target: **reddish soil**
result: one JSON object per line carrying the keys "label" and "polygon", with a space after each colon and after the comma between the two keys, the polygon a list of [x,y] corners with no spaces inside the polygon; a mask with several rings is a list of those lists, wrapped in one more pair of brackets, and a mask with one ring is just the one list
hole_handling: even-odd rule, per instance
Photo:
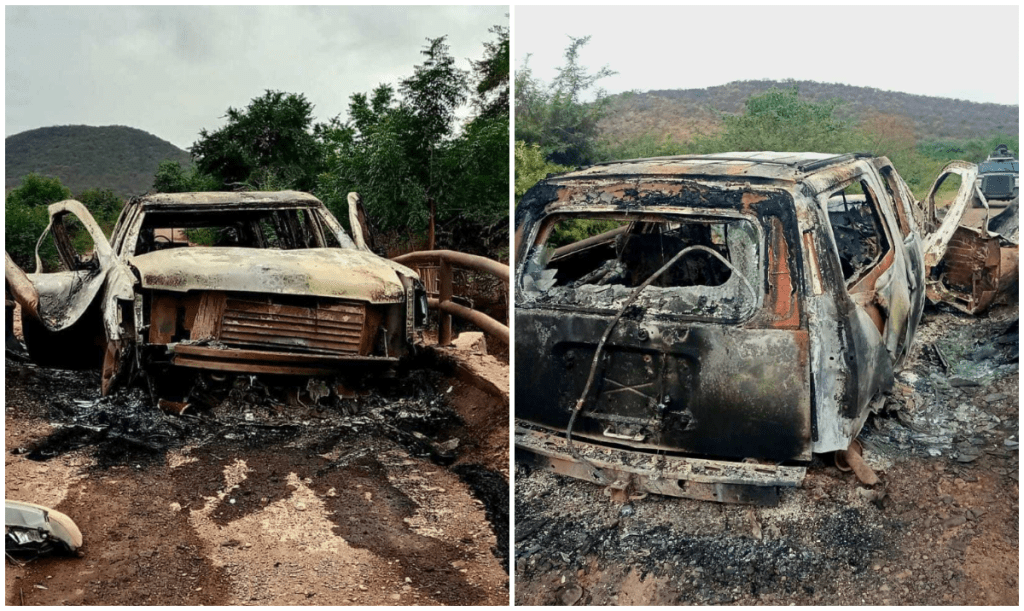
{"label": "reddish soil", "polygon": [[[440,466],[365,424],[358,413],[342,438],[330,433],[334,420],[295,422],[297,433],[280,437],[240,438],[233,433],[208,435],[154,456],[130,456],[113,465],[98,459],[92,447],[69,451],[42,462],[30,460],[18,448],[28,448],[59,426],[54,402],[96,401],[99,385],[98,374],[59,372],[8,361],[6,370],[5,449],[6,497],[46,505],[69,515],[84,533],[83,557],[41,557],[22,567],[9,563],[5,575],[6,605],[169,605],[507,605],[509,600],[508,576],[496,554],[498,529],[478,495],[457,472],[461,468],[491,470],[507,491],[509,461],[507,396],[495,397],[453,375],[435,388],[465,422],[439,434],[438,440],[460,437],[459,455],[453,466]],[[502,369],[507,382],[507,366],[477,355],[456,354],[456,358]]]}

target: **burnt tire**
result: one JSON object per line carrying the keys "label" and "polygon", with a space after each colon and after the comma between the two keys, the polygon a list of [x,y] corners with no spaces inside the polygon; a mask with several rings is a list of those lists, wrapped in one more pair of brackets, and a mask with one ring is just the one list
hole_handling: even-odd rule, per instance
{"label": "burnt tire", "polygon": [[23,319],[24,341],[31,361],[41,366],[55,368],[76,370],[102,367],[105,343],[102,336],[97,336],[95,330],[102,328],[98,319],[87,315],[72,326],[59,332],[51,332],[39,321],[27,315]]}

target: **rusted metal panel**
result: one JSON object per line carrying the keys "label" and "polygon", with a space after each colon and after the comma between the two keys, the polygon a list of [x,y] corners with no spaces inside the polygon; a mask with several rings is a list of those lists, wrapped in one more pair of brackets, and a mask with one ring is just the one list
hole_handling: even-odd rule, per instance
{"label": "rusted metal panel", "polygon": [[930,299],[948,303],[968,313],[975,314],[983,311],[1005,296],[1005,291],[1016,285],[1018,279],[1019,259],[1019,246],[1002,246],[999,236],[987,236],[983,231],[961,226],[956,229],[949,243],[942,260],[932,271],[928,284],[928,295]]}
{"label": "rusted metal panel", "polygon": [[337,356],[306,354],[276,351],[228,349],[179,343],[172,347],[171,360],[172,364],[185,367],[222,371],[287,375],[332,375],[350,366],[395,364],[400,359],[393,357],[351,355]]}
{"label": "rusted metal panel", "polygon": [[[276,250],[227,247],[198,247],[155,251],[130,258],[130,263],[140,271],[143,288],[183,292],[209,290],[331,297],[365,300],[374,303],[399,303],[405,300],[403,286],[393,267],[386,260],[367,252],[343,249]],[[411,277],[416,273],[404,267]]]}
{"label": "rusted metal panel", "polygon": [[150,323],[149,344],[166,344],[171,342],[177,330],[177,307],[180,299],[174,295],[155,294],[151,300],[150,313]]}
{"label": "rusted metal panel", "polygon": [[219,338],[227,300],[227,296],[224,292],[216,291],[208,291],[202,293],[195,317],[190,329],[190,339],[194,341]]}
{"label": "rusted metal panel", "polygon": [[326,305],[314,308],[281,305],[270,302],[227,298],[220,325],[221,331],[219,338],[226,345],[274,348],[289,348],[295,350],[336,354],[358,354],[363,341],[366,317],[366,305],[358,302]]}
{"label": "rusted metal panel", "polygon": [[722,502],[773,505],[777,502],[777,487],[799,487],[805,475],[807,468],[676,456],[659,455],[607,448],[599,445],[576,441],[570,451],[563,436],[517,425],[515,432],[517,459],[524,458],[523,452],[534,455],[533,461],[552,471],[607,486],[619,484],[636,491]]}
{"label": "rusted metal panel", "polygon": [[22,306],[24,315],[38,318],[39,296],[38,291],[28,276],[13,260],[5,250],[5,279],[8,290],[16,302]]}

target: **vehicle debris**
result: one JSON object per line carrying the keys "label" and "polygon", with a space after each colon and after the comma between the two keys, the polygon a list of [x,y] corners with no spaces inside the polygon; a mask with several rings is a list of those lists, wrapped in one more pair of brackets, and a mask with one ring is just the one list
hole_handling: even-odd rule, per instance
{"label": "vehicle debris", "polygon": [[[971,314],[981,313],[993,305],[1017,296],[1019,257],[1019,232],[1018,201],[998,203],[986,198],[978,174],[978,165],[955,160],[945,166],[920,205],[924,230],[928,235],[925,241],[925,260],[927,268],[927,296],[933,302],[944,302]],[[960,178],[961,184],[956,196],[940,220],[935,198],[940,186],[954,174]]]}
{"label": "vehicle debris", "polygon": [[83,544],[83,537],[79,529],[71,519],[63,513],[35,504],[5,499],[5,550],[8,555],[32,555],[33,558],[53,553],[76,555]]}
{"label": "vehicle debris", "polygon": [[608,485],[625,482],[636,490],[709,500],[774,504],[779,486],[798,486],[813,454],[847,451],[871,412],[880,408],[913,341],[925,302],[925,260],[915,199],[888,159],[868,155],[764,152],[670,157],[606,163],[542,180],[522,200],[516,214],[517,352],[539,357],[517,360],[516,455],[553,471]]}

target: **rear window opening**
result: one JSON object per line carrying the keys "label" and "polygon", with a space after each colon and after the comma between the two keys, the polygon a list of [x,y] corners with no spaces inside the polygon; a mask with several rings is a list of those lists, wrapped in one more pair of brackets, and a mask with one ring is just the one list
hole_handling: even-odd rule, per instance
{"label": "rear window opening", "polygon": [[[662,315],[736,320],[752,314],[760,299],[761,253],[759,234],[753,222],[744,218],[700,217],[681,215],[592,215],[558,215],[545,221],[525,275],[523,291],[527,297],[547,304],[603,309],[620,307],[633,291],[654,277],[641,294],[641,305]],[[679,259],[658,274],[678,254]]]}

